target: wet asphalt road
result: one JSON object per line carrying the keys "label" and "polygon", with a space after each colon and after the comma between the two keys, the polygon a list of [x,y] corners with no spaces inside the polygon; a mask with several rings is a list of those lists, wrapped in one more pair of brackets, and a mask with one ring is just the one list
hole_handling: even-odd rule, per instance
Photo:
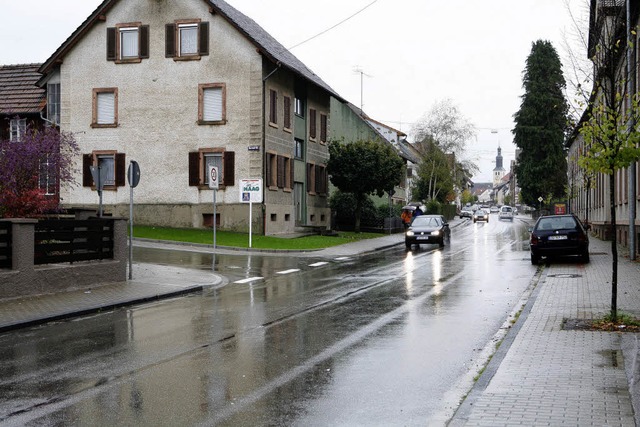
{"label": "wet asphalt road", "polygon": [[[526,225],[518,221],[501,223],[494,214],[488,224],[466,222],[452,231],[451,241],[442,249],[430,244],[408,252],[403,245],[367,256],[333,259],[307,257],[234,254],[216,256],[216,271],[229,279],[225,286],[194,295],[7,333],[0,336],[0,424],[5,425],[389,425],[443,425],[452,414],[499,340],[499,331],[509,325],[509,316],[519,310],[536,268],[529,263]],[[136,261],[179,265],[205,269],[212,266],[212,254],[154,249],[135,249]]]}

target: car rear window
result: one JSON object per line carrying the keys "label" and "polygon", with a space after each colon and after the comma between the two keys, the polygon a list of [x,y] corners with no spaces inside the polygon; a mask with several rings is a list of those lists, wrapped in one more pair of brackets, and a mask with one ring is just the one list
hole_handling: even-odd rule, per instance
{"label": "car rear window", "polygon": [[505,212],[510,212],[512,211],[511,207],[502,207],[502,211]]}
{"label": "car rear window", "polygon": [[554,230],[571,229],[575,229],[577,226],[575,219],[572,217],[559,217],[555,218],[541,218],[536,229],[541,230]]}

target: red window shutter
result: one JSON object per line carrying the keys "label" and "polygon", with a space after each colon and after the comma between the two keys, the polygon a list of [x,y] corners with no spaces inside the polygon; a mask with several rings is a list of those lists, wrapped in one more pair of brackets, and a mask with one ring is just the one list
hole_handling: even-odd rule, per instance
{"label": "red window shutter", "polygon": [[291,98],[287,96],[286,95],[283,99],[284,103],[284,112],[283,119],[284,123],[283,124],[285,128],[290,129],[291,129]]}
{"label": "red window shutter", "polygon": [[204,21],[199,24],[199,46],[198,51],[199,55],[209,55],[209,22]]}
{"label": "red window shutter", "polygon": [[83,173],[82,177],[83,187],[93,187],[93,179],[90,168],[93,164],[93,154],[83,154]]}
{"label": "red window shutter", "polygon": [[269,121],[272,123],[277,123],[277,92],[274,90],[270,90],[270,106]]}
{"label": "red window shutter", "polygon": [[282,156],[277,156],[277,184],[278,188],[284,188],[285,186],[285,158]]}
{"label": "red window shutter", "polygon": [[223,184],[226,186],[233,186],[235,183],[235,152],[229,151],[225,151],[223,154]]}
{"label": "red window shutter", "polygon": [[307,191],[308,193],[313,192],[313,187],[312,189],[313,183],[313,178],[312,173],[313,169],[311,164],[307,164],[307,175],[306,179],[307,183]]}
{"label": "red window shutter", "polygon": [[267,153],[266,155],[265,168],[265,185],[266,187],[270,187],[272,185],[271,180],[271,160],[272,154]]}
{"label": "red window shutter", "polygon": [[140,27],[139,50],[140,58],[149,58],[149,25],[144,25]]}
{"label": "red window shutter", "polygon": [[200,183],[199,157],[200,157],[198,152],[189,152],[188,158],[189,172],[189,186],[198,186]]}
{"label": "red window shutter", "polygon": [[107,30],[107,50],[106,55],[108,61],[114,61],[117,59],[116,44],[116,27],[108,27]]}
{"label": "red window shutter", "polygon": [[125,186],[126,167],[125,166],[125,153],[116,153],[115,158],[115,183],[116,187],[120,187]]}
{"label": "red window shutter", "polygon": [[291,159],[289,160],[290,166],[289,170],[290,174],[290,179],[288,187],[289,189],[293,189],[294,185],[294,179],[295,175],[294,171],[295,169],[293,161]]}
{"label": "red window shutter", "polygon": [[169,58],[175,57],[176,43],[175,39],[176,31],[175,24],[165,24],[165,56]]}
{"label": "red window shutter", "polygon": [[309,134],[310,138],[315,139],[317,134],[316,129],[316,110],[314,109],[310,109],[309,118]]}
{"label": "red window shutter", "polygon": [[324,113],[320,115],[321,120],[320,127],[320,139],[323,143],[327,141],[327,117]]}

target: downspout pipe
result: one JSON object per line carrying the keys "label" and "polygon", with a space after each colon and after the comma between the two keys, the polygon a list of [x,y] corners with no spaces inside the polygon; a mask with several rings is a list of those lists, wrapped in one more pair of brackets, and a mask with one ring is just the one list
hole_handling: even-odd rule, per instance
{"label": "downspout pipe", "polygon": [[[281,62],[278,62],[276,67],[262,79],[262,102],[263,106],[262,129],[262,147],[261,151],[262,161],[262,167],[263,175],[266,170],[266,124],[265,124],[267,116],[266,105],[266,83],[268,79],[280,69],[282,65]],[[262,206],[263,228],[263,235],[266,235],[266,197],[265,184],[263,181],[262,192]]]}
{"label": "downspout pipe", "polygon": [[[636,163],[629,166],[628,181],[629,219],[629,255],[631,260],[636,260],[636,239],[637,237],[635,224],[637,199],[636,195],[637,191],[636,184]],[[631,62],[632,56],[630,47],[635,45],[632,41],[631,21],[630,12],[630,0],[626,0],[626,14],[627,44],[626,56],[627,80],[628,95],[627,100],[628,112],[631,108],[631,94],[635,87],[632,83],[633,77],[636,74],[631,72]],[[636,124],[631,122],[628,124],[629,132]]]}

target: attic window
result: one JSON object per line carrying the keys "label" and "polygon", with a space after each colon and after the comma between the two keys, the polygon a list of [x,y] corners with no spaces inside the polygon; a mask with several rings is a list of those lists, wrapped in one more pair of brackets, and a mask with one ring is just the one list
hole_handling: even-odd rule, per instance
{"label": "attic window", "polygon": [[184,21],[177,21],[171,24],[166,24],[165,29],[165,56],[173,58],[177,60],[183,59],[200,59],[201,56],[209,54],[209,23],[196,20],[188,20]]}
{"label": "attic window", "polygon": [[114,27],[107,28],[107,60],[119,63],[136,63],[144,59],[149,57],[149,26],[138,22],[134,23],[119,24]]}

